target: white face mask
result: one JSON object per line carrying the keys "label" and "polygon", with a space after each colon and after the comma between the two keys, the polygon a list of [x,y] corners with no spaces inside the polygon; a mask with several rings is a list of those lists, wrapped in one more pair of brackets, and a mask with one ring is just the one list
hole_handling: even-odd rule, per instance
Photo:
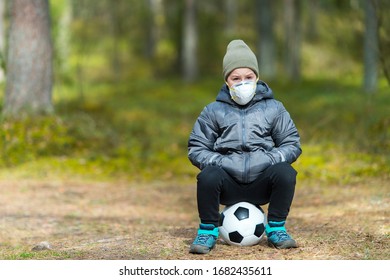
{"label": "white face mask", "polygon": [[232,86],[229,90],[231,97],[237,104],[241,105],[245,105],[251,101],[254,96],[256,92],[256,85],[257,85],[256,81],[251,80],[247,80],[236,84]]}

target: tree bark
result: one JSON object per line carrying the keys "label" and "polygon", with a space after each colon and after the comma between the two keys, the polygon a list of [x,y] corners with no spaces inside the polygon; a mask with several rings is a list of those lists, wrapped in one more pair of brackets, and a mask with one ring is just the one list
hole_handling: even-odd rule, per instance
{"label": "tree bark", "polygon": [[286,71],[289,79],[296,81],[299,81],[301,77],[301,24],[300,20],[301,12],[301,5],[300,0],[284,0],[285,10],[285,17],[284,21],[285,23],[286,53]]}
{"label": "tree bark", "polygon": [[52,61],[53,51],[50,32],[50,26],[49,5],[48,0],[36,0],[32,1],[18,0],[13,0],[11,10],[11,20],[8,55],[6,94],[3,114],[16,116],[22,114],[35,114],[51,112],[53,108],[51,99],[53,82]]}
{"label": "tree bark", "polygon": [[197,25],[196,16],[196,5],[195,0],[186,0],[185,3],[184,33],[183,36],[183,70],[184,80],[188,82],[192,82],[197,79],[198,74],[197,53],[198,41],[198,37],[196,25]]}
{"label": "tree bark", "polygon": [[230,39],[230,37],[235,35],[236,31],[236,26],[237,10],[237,6],[238,4],[236,0],[227,0],[223,2],[226,16],[225,25],[225,33]]}
{"label": "tree bark", "polygon": [[276,77],[276,48],[274,30],[274,16],[272,6],[272,0],[257,0],[257,12],[256,16],[258,28],[259,36],[259,60],[260,76],[263,76],[264,78],[273,79]]}
{"label": "tree bark", "polygon": [[5,61],[5,57],[4,53],[5,49],[5,37],[6,39],[5,32],[5,14],[6,2],[4,1],[0,1],[0,82],[3,82],[5,77],[4,69]]}
{"label": "tree bark", "polygon": [[378,72],[377,68],[378,66],[378,57],[379,59],[378,50],[378,21],[373,1],[366,0],[365,3],[365,22],[364,45],[364,79],[363,83],[364,89],[367,93],[374,92],[377,88]]}

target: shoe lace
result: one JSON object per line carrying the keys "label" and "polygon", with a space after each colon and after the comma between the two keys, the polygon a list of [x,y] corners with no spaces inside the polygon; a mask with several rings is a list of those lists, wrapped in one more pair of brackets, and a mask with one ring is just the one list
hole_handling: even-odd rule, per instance
{"label": "shoe lace", "polygon": [[207,241],[211,236],[207,234],[201,234],[197,236],[198,243],[199,242],[204,243],[208,242]]}
{"label": "shoe lace", "polygon": [[275,231],[274,234],[275,235],[276,235],[278,239],[282,241],[285,240],[291,239],[289,235],[288,235],[286,231],[280,230],[279,231]]}

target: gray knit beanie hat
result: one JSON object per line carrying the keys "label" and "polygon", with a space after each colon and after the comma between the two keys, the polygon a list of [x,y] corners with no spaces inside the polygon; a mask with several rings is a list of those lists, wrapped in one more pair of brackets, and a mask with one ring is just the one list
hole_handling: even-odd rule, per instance
{"label": "gray knit beanie hat", "polygon": [[229,75],[234,69],[239,68],[248,68],[252,69],[255,73],[258,78],[259,74],[258,62],[255,55],[245,42],[241,40],[233,40],[228,44],[226,53],[223,59],[223,74],[225,81]]}

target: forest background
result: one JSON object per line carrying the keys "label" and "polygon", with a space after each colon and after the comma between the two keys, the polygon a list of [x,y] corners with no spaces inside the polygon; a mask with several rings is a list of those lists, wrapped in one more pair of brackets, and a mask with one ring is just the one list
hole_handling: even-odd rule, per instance
{"label": "forest background", "polygon": [[[187,160],[187,140],[196,118],[205,105],[213,101],[222,83],[222,59],[229,40],[239,38],[248,43],[259,57],[260,78],[266,81],[289,111],[300,132],[303,154],[294,165],[298,172],[297,197],[292,208],[291,229],[301,246],[298,251],[277,252],[266,249],[241,248],[242,254],[228,246],[221,246],[208,258],[335,259],[389,259],[390,116],[387,109],[390,103],[389,76],[390,27],[389,4],[385,1],[323,1],[187,0],[111,1],[73,0],[35,1],[50,4],[45,13],[51,18],[47,35],[53,52],[51,63],[52,75],[47,97],[27,91],[26,102],[21,106],[22,98],[9,98],[16,95],[11,90],[22,82],[12,79],[12,21],[16,12],[10,3],[23,1],[1,1],[4,12],[2,54],[3,81],[1,85],[2,117],[0,124],[0,184],[3,190],[0,199],[0,259],[92,259],[162,259],[191,258],[186,252],[197,227],[195,192],[197,169]],[[31,250],[40,241],[49,241],[51,250]],[[23,84],[40,79],[24,79]],[[38,111],[29,105],[39,103]]]}

